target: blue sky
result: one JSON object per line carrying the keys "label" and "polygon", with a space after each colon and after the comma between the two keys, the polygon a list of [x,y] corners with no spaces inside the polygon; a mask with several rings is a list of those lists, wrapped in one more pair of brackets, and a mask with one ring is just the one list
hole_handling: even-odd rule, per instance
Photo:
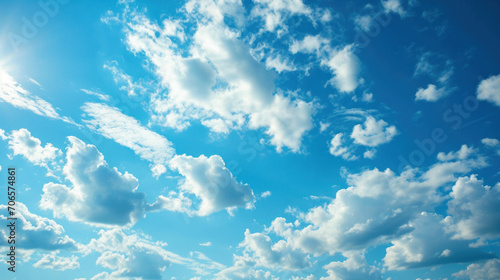
{"label": "blue sky", "polygon": [[[0,167],[5,186],[8,168],[17,168],[17,258],[15,274],[7,270],[7,228],[1,226],[2,279],[113,279],[499,279],[500,189],[499,173],[500,145],[500,69],[499,4],[494,1],[435,2],[422,0],[340,1],[269,0],[111,1],[94,2],[51,0],[31,1],[1,1],[0,7]],[[0,215],[6,224],[7,195],[1,198]]]}

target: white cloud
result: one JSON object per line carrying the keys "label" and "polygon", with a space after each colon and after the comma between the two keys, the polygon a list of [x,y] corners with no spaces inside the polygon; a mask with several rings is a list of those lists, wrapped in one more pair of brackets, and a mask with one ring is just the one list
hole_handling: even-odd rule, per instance
{"label": "white cloud", "polygon": [[6,136],[5,131],[6,130],[0,129],[0,138],[3,140],[7,140],[8,138],[8,136]]}
{"label": "white cloud", "polygon": [[346,160],[356,160],[357,156],[353,155],[350,150],[349,147],[343,146],[343,142],[342,137],[343,139],[343,133],[339,133],[334,136],[330,142],[330,145],[329,150],[330,154],[338,157],[339,156]]}
{"label": "white cloud", "polygon": [[500,141],[498,139],[490,138],[485,138],[481,140],[482,143],[487,146],[492,147],[498,146],[499,143],[500,145]]}
{"label": "white cloud", "polygon": [[498,106],[500,106],[500,73],[499,75],[493,76],[490,77],[481,81],[478,86],[477,91],[477,97],[479,100],[483,100],[488,101]]}
{"label": "white cloud", "polygon": [[268,56],[270,57],[267,57],[265,62],[267,70],[268,69],[274,69],[279,73],[285,72],[288,71],[295,71],[296,69],[292,62],[290,62],[288,58],[284,58],[283,60],[279,54],[274,57]]}
{"label": "white cloud", "polygon": [[136,233],[127,234],[121,229],[106,230],[99,231],[99,238],[91,240],[87,246],[92,251],[101,253],[96,262],[96,264],[114,271],[111,273],[101,273],[95,276],[91,279],[129,279],[134,278],[147,279],[162,279],[163,272],[172,264],[177,264],[189,268],[199,274],[210,274],[225,268],[224,266],[213,261],[199,252],[195,252],[196,259],[186,258],[164,249],[168,245],[164,242],[158,241],[154,242]]}
{"label": "white cloud", "polygon": [[490,148],[496,148],[496,151],[497,155],[500,155],[500,141],[498,139],[490,138],[485,138],[481,140],[482,144]]}
{"label": "white cloud", "polygon": [[114,277],[117,278],[123,277],[128,279],[136,277],[150,279],[162,279],[161,273],[173,262],[184,264],[186,263],[186,259],[181,258],[165,250],[162,245],[153,243],[142,238],[135,234],[131,235],[127,235],[120,230],[116,229],[107,231],[101,230],[99,233],[100,237],[97,239],[92,239],[88,246],[92,251],[96,251],[101,253],[96,262],[96,264],[115,271],[108,275],[106,279]]}
{"label": "white cloud", "polygon": [[431,102],[434,102],[448,95],[449,91],[444,87],[438,88],[433,84],[428,84],[427,88],[419,88],[417,91],[416,95],[415,100],[423,100]]}
{"label": "white cloud", "polygon": [[466,145],[462,145],[460,149],[460,150],[453,152],[453,151],[446,154],[446,153],[442,152],[438,153],[437,158],[438,160],[442,161],[459,160],[457,159],[463,160],[468,158],[475,153],[478,153],[478,150],[473,148],[474,147],[469,147]]}
{"label": "white cloud", "polygon": [[354,45],[346,45],[343,49],[337,50],[333,50],[329,59],[323,59],[322,64],[327,66],[331,71],[334,76],[332,78],[329,82],[340,92],[345,92],[349,93],[354,91],[360,83],[360,78],[358,77],[360,72],[360,62],[358,57],[354,53]]}
{"label": "white cloud", "polygon": [[46,167],[49,175],[53,175],[52,171],[49,165],[54,165],[56,158],[62,155],[62,153],[59,149],[54,147],[51,143],[48,143],[43,146],[41,145],[41,141],[37,138],[33,137],[28,130],[23,128],[24,129],[15,130],[7,137],[9,140],[8,144],[14,155],[12,156],[21,155],[30,162],[36,165]]}
{"label": "white cloud", "polygon": [[319,56],[321,50],[331,42],[328,39],[324,38],[320,35],[316,35],[314,36],[310,35],[306,35],[301,41],[293,40],[292,44],[289,48],[289,49],[292,54],[301,53],[315,53]]}
{"label": "white cloud", "polygon": [[271,196],[271,192],[270,191],[266,191],[261,194],[261,198],[271,197],[269,196]]}
{"label": "white cloud", "polygon": [[367,150],[363,153],[363,157],[365,158],[372,159],[375,157],[376,152],[377,151],[373,149],[371,150]]}
{"label": "white cloud", "polygon": [[210,215],[211,213],[225,209],[230,213],[238,207],[252,208],[255,197],[252,190],[248,185],[238,182],[236,179],[226,167],[222,158],[216,155],[208,158],[203,155],[196,158],[184,155],[177,155],[170,161],[170,168],[177,171],[185,178],[183,183],[179,187],[181,194],[180,198],[183,198],[186,193],[195,195],[200,200],[199,207],[195,212],[188,210],[191,202],[188,198],[188,206],[185,202],[176,200],[172,202],[172,198],[159,197],[158,203],[155,207],[161,207],[169,209],[176,209],[171,204],[176,201],[180,204],[181,210],[202,216]]}
{"label": "white cloud", "polygon": [[447,220],[456,233],[455,237],[463,239],[497,239],[500,235],[500,226],[498,222],[500,219],[500,182],[493,187],[484,186],[482,181],[477,179],[474,174],[469,177],[461,177],[454,185],[450,194],[451,199],[448,203],[448,214],[452,216]]}
{"label": "white cloud", "polygon": [[85,89],[81,89],[81,91],[89,95],[95,96],[99,98],[100,100],[104,101],[108,101],[112,98],[108,95],[104,95],[106,94],[99,93],[95,91]]}
{"label": "white cloud", "polygon": [[209,240],[208,242],[200,243],[199,245],[204,247],[208,247],[212,245],[212,244]]}
{"label": "white cloud", "polygon": [[59,119],[69,123],[74,123],[66,117],[61,117],[57,112],[55,108],[48,102],[32,94],[23,88],[6,72],[0,68],[0,102],[6,102],[17,108],[29,110],[36,114],[50,118],[55,119]]}
{"label": "white cloud", "polygon": [[131,149],[142,158],[152,163],[152,170],[155,176],[160,175],[166,171],[165,167],[168,163],[170,159],[174,156],[175,152],[171,142],[164,137],[144,127],[134,118],[121,113],[118,109],[104,104],[92,103],[86,103],[81,107],[91,119],[84,120],[88,127],[93,130],[98,132],[107,138],[112,139],[119,144]]}
{"label": "white cloud", "polygon": [[466,270],[462,270],[452,275],[454,277],[473,280],[493,280],[500,279],[500,259],[493,259],[486,262],[470,264]]}
{"label": "white cloud", "polygon": [[225,269],[221,271],[216,274],[217,279],[226,280],[256,280],[267,279],[278,280],[279,278],[272,275],[270,271],[266,271],[255,268],[256,263],[253,259],[247,256],[234,256],[234,265]]}
{"label": "white cloud", "polygon": [[465,262],[494,257],[493,254],[483,252],[478,249],[470,247],[468,241],[457,240],[453,240],[451,234],[446,231],[446,227],[441,216],[435,214],[423,213],[409,224],[414,229],[409,233],[396,240],[392,241],[392,246],[386,249],[387,253],[384,259],[384,264],[391,270],[400,270],[430,266],[432,266],[449,263]]}
{"label": "white cloud", "polygon": [[453,74],[454,68],[451,60],[445,60],[442,55],[440,55],[430,52],[425,52],[420,57],[415,69],[414,76],[427,75],[436,82],[434,83],[429,83],[426,88],[419,88],[417,91],[415,100],[422,100],[430,102],[434,102],[450,94],[454,89],[449,87],[449,81]]}
{"label": "white cloud", "polygon": [[364,128],[360,123],[354,126],[351,136],[352,139],[354,139],[354,143],[366,146],[373,147],[386,143],[391,141],[392,139],[397,133],[396,127],[394,125],[390,126],[383,120],[381,119],[377,121],[374,117],[368,116],[364,124]]}
{"label": "white cloud", "polygon": [[380,271],[376,267],[367,265],[366,260],[363,253],[354,251],[342,254],[348,259],[342,262],[332,262],[322,267],[327,270],[328,276],[320,278],[323,280],[335,280],[339,279],[346,280],[371,279],[375,280],[379,280],[383,279]]}
{"label": "white cloud", "polygon": [[363,101],[368,103],[373,102],[373,93],[370,93],[364,92],[362,96],[362,101]]}
{"label": "white cloud", "polygon": [[72,184],[71,188],[60,184],[50,183],[44,184],[40,208],[47,210],[52,210],[55,217],[65,217],[71,221],[78,221],[93,225],[106,227],[132,225],[144,216],[148,207],[145,194],[141,192],[136,192],[138,185],[138,180],[130,173],[121,174],[116,168],[109,167],[101,154],[95,146],[86,144],[77,138],[69,136],[70,145],[67,149],[66,156],[67,162],[62,171]]}
{"label": "white cloud", "polygon": [[259,0],[255,1],[255,5],[251,11],[251,16],[259,18],[264,22],[264,28],[266,31],[273,32],[279,27],[278,35],[279,33],[286,32],[287,28],[285,22],[291,17],[297,15],[307,15],[312,13],[312,9],[303,3],[302,0],[279,0],[275,1],[269,0]]}
{"label": "white cloud", "polygon": [[[29,250],[30,249],[40,249],[49,251],[64,250],[75,251],[79,249],[80,245],[66,235],[64,235],[64,228],[54,221],[29,212],[28,208],[22,202],[16,202],[16,229],[16,248]],[[4,226],[0,229],[2,243],[7,246],[7,242],[9,234],[8,227]],[[1,213],[8,213],[6,205],[0,205]],[[1,220],[6,221],[7,217],[0,215]]]}
{"label": "white cloud", "polygon": [[326,123],[320,122],[320,133],[323,133],[324,132],[330,127],[331,123],[326,122],[328,123]]}
{"label": "white cloud", "polygon": [[310,267],[311,263],[308,258],[308,256],[299,250],[291,248],[290,245],[283,241],[273,244],[268,236],[261,233],[252,233],[247,229],[245,232],[245,237],[239,246],[244,248],[245,253],[251,254],[256,266],[260,266],[273,269],[300,270]]}
{"label": "white cloud", "polygon": [[33,265],[34,267],[39,268],[55,270],[61,271],[68,270],[72,270],[80,267],[80,264],[78,262],[78,257],[74,256],[68,257],[61,257],[54,254],[45,254],[40,260]]}
{"label": "white cloud", "polygon": [[381,2],[384,8],[386,13],[392,12],[398,14],[402,17],[405,17],[407,13],[406,12],[403,8],[400,2],[400,0],[382,0]]}

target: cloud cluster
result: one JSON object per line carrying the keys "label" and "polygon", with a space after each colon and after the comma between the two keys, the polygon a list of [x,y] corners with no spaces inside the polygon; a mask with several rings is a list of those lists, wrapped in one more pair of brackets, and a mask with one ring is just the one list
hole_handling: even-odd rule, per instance
{"label": "cloud cluster", "polygon": [[364,158],[373,158],[376,152],[375,147],[390,142],[398,132],[394,125],[390,126],[382,119],[378,120],[371,116],[367,116],[364,124],[358,124],[354,126],[350,136],[351,142],[344,138],[344,133],[335,134],[329,144],[329,148],[330,154],[339,157],[341,157],[346,160],[355,160],[359,158],[355,154],[356,145],[370,148],[363,153]]}
{"label": "cloud cluster", "polygon": [[[324,267],[331,279],[358,279],[362,278],[379,279],[381,271],[364,262],[364,251],[367,247],[389,244],[383,265],[391,270],[396,270],[430,266],[440,264],[473,261],[492,258],[493,254],[485,252],[479,247],[485,242],[499,237],[496,223],[491,222],[499,219],[497,215],[498,195],[496,188],[491,190],[474,177],[458,177],[475,169],[486,166],[485,158],[480,155],[476,149],[464,146],[459,151],[447,153],[440,153],[439,161],[423,172],[415,168],[408,168],[398,175],[388,169],[384,171],[374,169],[347,175],[348,188],[337,191],[334,199],[325,205],[312,208],[304,213],[289,209],[302,223],[296,222],[292,223],[281,217],[276,218],[263,233],[245,233],[245,241],[241,244],[245,249],[243,257],[250,258],[257,266],[272,269],[305,269],[309,257],[342,253],[347,259],[342,262],[334,262]],[[448,203],[447,217],[432,213],[448,197],[452,198]],[[271,242],[270,233],[282,238],[275,243]],[[450,196],[443,193],[454,183]]]}
{"label": "cloud cluster", "polygon": [[[160,196],[154,206],[155,207],[168,209],[174,211],[185,212],[191,215],[207,216],[217,211],[225,209],[230,213],[238,207],[253,208],[253,204],[255,196],[252,190],[248,185],[238,182],[229,170],[225,167],[225,163],[220,156],[215,156],[207,157],[203,155],[196,158],[184,155],[177,155],[170,161],[170,168],[177,171],[185,178],[179,187],[180,193],[173,192],[168,197]],[[189,194],[193,195],[201,201],[196,210],[192,210],[192,200],[187,197]]]}
{"label": "cloud cluster", "polygon": [[[300,98],[285,94],[275,89],[275,75],[267,70],[265,65],[258,61],[252,56],[250,47],[240,38],[239,34],[225,24],[223,18],[237,18],[240,3],[227,3],[223,1],[217,5],[211,1],[190,1],[184,5],[187,21],[197,20],[195,31],[187,34],[179,20],[164,20],[161,25],[151,21],[144,15],[126,7],[122,16],[109,15],[105,20],[109,22],[118,21],[124,26],[127,45],[132,52],[145,55],[152,64],[163,87],[167,89],[167,93],[156,93],[152,95],[150,104],[154,123],[179,130],[187,128],[193,120],[197,120],[213,132],[225,134],[245,126],[251,129],[264,129],[271,138],[270,142],[279,152],[285,147],[295,152],[300,151],[303,135],[312,128],[312,117],[315,113],[315,105]],[[191,54],[181,54],[179,42],[190,42]]]}
{"label": "cloud cluster", "polygon": [[66,156],[67,161],[62,171],[73,186],[69,186],[53,183],[44,184],[40,208],[47,210],[51,210],[56,217],[65,217],[69,220],[83,222],[91,225],[108,226],[122,226],[133,224],[144,216],[148,206],[145,193],[137,192],[138,181],[133,175],[126,172],[122,174],[115,168],[109,167],[101,154],[95,146],[86,144],[77,138],[69,136],[70,145],[67,149]]}

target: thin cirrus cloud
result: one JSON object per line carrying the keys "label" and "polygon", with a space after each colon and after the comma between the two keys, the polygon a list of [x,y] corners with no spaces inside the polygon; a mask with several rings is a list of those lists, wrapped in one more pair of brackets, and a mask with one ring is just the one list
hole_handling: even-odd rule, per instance
{"label": "thin cirrus cloud", "polygon": [[38,115],[54,119],[58,119],[73,124],[75,123],[66,117],[60,116],[52,104],[35,95],[32,94],[17,83],[15,79],[2,69],[0,69],[0,102],[6,102],[17,108],[28,110]]}
{"label": "thin cirrus cloud", "polygon": [[114,107],[98,103],[85,103],[82,109],[90,119],[83,120],[89,128],[101,134],[105,137],[113,140],[122,145],[131,149],[142,158],[152,163],[151,169],[156,177],[167,171],[165,167],[171,158],[176,154],[171,142],[164,137],[142,126],[135,118],[127,116]]}

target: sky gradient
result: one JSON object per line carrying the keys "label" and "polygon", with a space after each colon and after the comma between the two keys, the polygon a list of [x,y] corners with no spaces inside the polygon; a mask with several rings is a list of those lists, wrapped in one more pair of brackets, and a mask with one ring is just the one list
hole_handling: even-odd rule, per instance
{"label": "sky gradient", "polygon": [[[0,214],[2,222],[0,229],[0,279],[109,279],[434,279],[500,279],[500,129],[500,4],[495,1],[430,1],[420,0],[332,1],[278,0],[101,1],[90,3],[74,0],[0,1]],[[16,168],[16,272],[8,271],[7,172],[9,168]]]}

